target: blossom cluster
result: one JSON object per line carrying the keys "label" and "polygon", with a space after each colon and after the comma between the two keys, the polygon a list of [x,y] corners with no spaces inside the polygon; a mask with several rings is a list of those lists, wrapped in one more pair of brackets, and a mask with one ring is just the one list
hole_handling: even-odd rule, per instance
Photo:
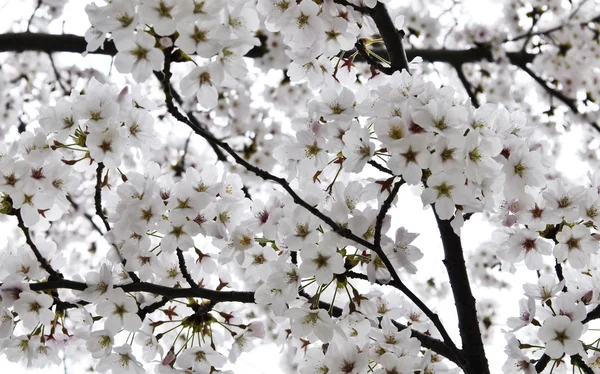
{"label": "blossom cluster", "polygon": [[201,1],[161,0],[145,0],[139,1],[119,0],[100,6],[91,3],[86,8],[92,26],[86,34],[87,50],[92,51],[102,47],[109,34],[118,51],[115,57],[115,67],[121,73],[131,73],[136,82],[145,82],[153,72],[162,70],[164,59],[163,49],[174,47],[179,49],[182,61],[192,61],[196,66],[181,82],[181,90],[184,95],[196,94],[199,104],[206,110],[213,109],[217,103],[219,87],[232,87],[236,81],[247,74],[247,68],[242,56],[259,43],[254,34],[259,25],[258,15],[251,2],[237,1],[226,3],[209,3]]}

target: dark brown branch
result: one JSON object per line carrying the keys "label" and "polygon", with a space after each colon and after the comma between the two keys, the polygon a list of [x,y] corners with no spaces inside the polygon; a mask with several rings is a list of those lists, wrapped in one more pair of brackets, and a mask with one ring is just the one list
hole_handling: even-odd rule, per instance
{"label": "dark brown branch", "polygon": [[143,320],[145,319],[146,315],[151,313],[166,305],[170,300],[170,298],[166,296],[164,296],[158,301],[153,303],[146,306],[138,311],[138,316]]}
{"label": "dark brown branch", "polygon": [[[254,293],[249,291],[219,291],[203,288],[174,288],[146,282],[140,282],[138,283],[131,283],[123,285],[116,285],[115,288],[120,288],[126,292],[146,292],[167,297],[170,299],[196,297],[210,300],[216,302],[231,302],[254,303]],[[30,289],[34,291],[40,291],[66,289],[81,291],[85,290],[88,286],[86,283],[69,280],[62,279],[52,281],[36,283],[30,283]]]}
{"label": "dark brown branch", "polygon": [[398,31],[395,27],[384,3],[378,2],[371,12],[369,14],[374,21],[385,44],[390,60],[391,69],[395,71],[400,71],[404,69],[409,72],[408,60],[402,43],[403,33]]}
{"label": "dark brown branch", "polygon": [[584,324],[593,320],[600,318],[600,305],[598,305],[588,313],[586,317],[582,322]]}
{"label": "dark brown branch", "polygon": [[51,53],[47,53],[48,56],[54,73],[57,81],[60,87],[65,95],[69,95],[70,91],[70,90],[66,88],[66,87],[62,81],[60,75],[58,71]]}
{"label": "dark brown branch", "polygon": [[378,170],[382,172],[390,175],[394,175],[392,171],[389,169],[381,165],[375,161],[373,160],[369,160],[367,163],[372,166]]}
{"label": "dark brown branch", "polygon": [[445,256],[443,262],[446,267],[454,299],[457,312],[459,328],[462,344],[462,351],[469,365],[469,373],[490,374],[489,367],[485,352],[477,315],[476,306],[476,301],[472,293],[471,286],[468,276],[460,237],[456,234],[450,224],[450,220],[441,220],[434,207],[434,213],[441,237]]}
{"label": "dark brown branch", "polygon": [[535,368],[538,373],[541,373],[545,368],[548,364],[550,360],[550,358],[548,355],[544,354],[540,357],[540,358],[538,362],[536,363]]}
{"label": "dark brown branch", "polygon": [[582,373],[589,374],[595,374],[595,372],[583,361],[582,357],[578,354],[576,355],[571,356],[571,363],[578,368],[584,372]]}
{"label": "dark brown branch", "polygon": [[179,267],[182,274],[185,279],[192,289],[193,288],[199,288],[199,286],[197,282],[195,282],[189,273],[187,269],[187,267],[185,263],[185,259],[183,255],[183,253],[180,248],[176,248],[176,252],[179,264]]}
{"label": "dark brown branch", "polygon": [[[87,44],[83,36],[68,34],[16,33],[5,33],[0,35],[0,52],[18,52],[29,51],[52,52],[68,52],[81,54],[85,52]],[[439,62],[448,63],[453,65],[483,61],[493,61],[491,47],[483,46],[457,50],[447,49],[409,49],[405,51],[408,59],[412,59],[418,56],[429,62]],[[508,52],[507,57],[513,65],[533,62],[536,54],[521,52]],[[112,56],[116,55],[117,51],[112,41],[106,41],[103,48],[89,53],[96,54],[102,54]],[[254,48],[244,57],[255,58],[262,57],[267,51],[263,48]],[[385,58],[389,57],[384,48],[372,51]]]}
{"label": "dark brown branch", "polygon": [[104,213],[102,207],[102,173],[105,165],[101,162],[99,162],[96,171],[96,180],[95,193],[94,197],[96,214],[100,217],[104,225],[107,232],[111,230],[110,226]]}
{"label": "dark brown branch", "polygon": [[477,97],[477,93],[474,89],[472,85],[468,80],[464,74],[462,65],[455,65],[454,67],[460,80],[472,102],[473,106],[478,107],[480,106],[480,104]]}
{"label": "dark brown branch", "polygon": [[[399,189],[405,181],[401,180],[394,184],[394,188],[390,191],[389,195],[383,203],[379,212],[376,218],[375,230],[374,239],[374,246],[377,248],[381,248],[381,241],[383,222],[387,213],[390,208],[392,203],[398,193]],[[392,181],[394,179],[392,176]]]}
{"label": "dark brown branch", "polygon": [[382,72],[385,74],[389,75],[393,74],[394,70],[390,67],[383,66],[381,62],[377,58],[373,57],[367,48],[364,43],[364,39],[360,39],[356,44],[355,42],[355,47],[359,54],[363,59],[366,62],[373,68]]}
{"label": "dark brown branch", "polygon": [[17,210],[13,209],[13,213],[17,218],[18,222],[18,226],[24,234],[27,243],[33,252],[37,260],[42,268],[50,275],[49,278],[51,280],[55,280],[62,279],[63,275],[55,270],[41,253],[32,239],[28,227],[26,227],[22,218],[20,209]]}
{"label": "dark brown branch", "polygon": [[[546,80],[545,80],[529,68],[526,63],[518,62],[513,64],[520,68],[539,84],[550,96],[558,99],[565,105],[576,115],[583,115],[579,111],[577,107],[577,100],[570,98],[558,90],[551,87]],[[600,132],[600,125],[595,122],[588,122],[596,131]]]}
{"label": "dark brown branch", "polygon": [[[110,225],[103,211],[102,206],[102,173],[105,165],[101,162],[99,162],[96,171],[96,182],[94,199],[95,205],[96,214],[100,217],[104,225],[107,232],[111,230]],[[124,259],[119,250],[115,245],[114,247],[117,253],[123,266],[125,267],[127,261]],[[131,279],[135,282],[140,282],[139,277],[133,272],[129,271],[127,273]]]}
{"label": "dark brown branch", "polygon": [[42,4],[42,0],[38,0],[36,6],[31,15],[28,21],[27,26],[27,32],[30,32],[30,28],[31,26],[36,13],[41,6]]}

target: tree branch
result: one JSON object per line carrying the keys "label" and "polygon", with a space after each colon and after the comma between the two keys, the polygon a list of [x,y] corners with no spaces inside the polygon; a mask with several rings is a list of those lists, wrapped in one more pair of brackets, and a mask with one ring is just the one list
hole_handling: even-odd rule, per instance
{"label": "tree branch", "polygon": [[403,32],[397,30],[389,14],[385,5],[378,1],[377,4],[369,14],[374,21],[382,37],[390,58],[390,62],[391,68],[395,71],[400,71],[404,69],[410,72],[407,57],[402,42]]}
{"label": "tree branch", "polygon": [[55,270],[41,253],[32,239],[30,233],[29,229],[25,225],[21,213],[20,209],[13,209],[13,213],[17,218],[18,222],[18,226],[24,234],[27,243],[33,252],[37,260],[42,268],[50,275],[49,279],[52,280],[61,279],[65,276]]}
{"label": "tree branch", "polygon": [[[158,295],[165,296],[170,299],[196,297],[210,300],[216,302],[229,302],[254,303],[254,293],[250,291],[218,291],[199,287],[197,288],[174,288],[146,282],[140,282],[138,283],[132,283],[121,285],[115,285],[114,288],[120,288],[126,292],[146,292]],[[34,291],[42,291],[63,289],[67,289],[83,291],[89,286],[85,283],[71,280],[61,279],[51,281],[36,283],[30,283],[30,289]]]}
{"label": "tree branch", "polygon": [[[99,162],[96,171],[96,180],[95,193],[94,197],[96,214],[100,217],[104,225],[107,232],[111,230],[110,225],[102,209],[102,172],[104,168],[104,164],[101,162]],[[122,264],[125,267],[127,261],[123,257],[121,253],[118,248],[114,246],[116,252],[119,257]],[[127,273],[131,279],[135,282],[140,282],[140,279],[134,272],[130,271]]]}
{"label": "tree branch", "polygon": [[[542,78],[528,67],[526,63],[518,62],[513,64],[520,68],[539,84],[550,96],[558,99],[565,105],[576,115],[582,116],[577,107],[577,101],[565,95],[560,91],[549,86],[547,81]],[[600,132],[600,125],[595,122],[588,122],[596,131]]]}
{"label": "tree branch", "polygon": [[434,207],[432,206],[441,237],[445,255],[443,262],[446,267],[457,311],[459,328],[462,344],[462,351],[469,365],[470,372],[481,374],[488,374],[490,373],[487,359],[485,353],[476,310],[476,302],[472,292],[466,268],[463,250],[460,238],[454,231],[450,224],[450,220],[441,220],[438,215]]}
{"label": "tree branch", "polygon": [[183,255],[183,253],[180,248],[177,247],[176,250],[180,270],[183,276],[191,288],[199,288],[199,286],[197,282],[195,282],[189,273],[186,266],[185,259]]}
{"label": "tree branch", "polygon": [[[71,34],[14,33],[0,34],[0,52],[21,52],[28,51],[85,53],[87,44],[84,37]],[[483,60],[493,62],[491,47],[481,46],[464,49],[405,49],[407,59],[412,59],[418,56],[429,62],[442,62],[452,64],[476,63]],[[507,57],[512,64],[532,62],[537,54],[522,52],[508,52]],[[116,55],[117,51],[112,41],[106,41],[103,48],[88,53],[95,54],[100,54],[112,56]],[[257,58],[264,56],[268,51],[264,48],[255,47],[244,57]],[[373,49],[374,52],[383,57],[389,57],[387,52],[383,49]]]}
{"label": "tree branch", "polygon": [[543,354],[538,361],[535,366],[537,373],[541,373],[545,368],[549,362],[550,361],[550,357],[548,355],[544,354]]}
{"label": "tree branch", "polygon": [[480,104],[477,97],[477,94],[473,88],[472,84],[469,82],[464,73],[462,67],[462,65],[454,65],[454,67],[460,80],[472,102],[473,106],[478,107],[480,106]]}
{"label": "tree branch", "polygon": [[104,213],[102,207],[102,173],[105,165],[101,162],[99,162],[96,171],[96,180],[95,193],[94,197],[96,214],[100,217],[104,225],[107,232],[111,230],[110,226]]}

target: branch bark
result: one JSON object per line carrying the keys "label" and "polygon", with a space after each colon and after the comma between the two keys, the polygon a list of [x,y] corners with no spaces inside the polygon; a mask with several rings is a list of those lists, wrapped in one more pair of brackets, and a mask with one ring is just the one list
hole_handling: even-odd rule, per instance
{"label": "branch bark", "polygon": [[472,293],[471,287],[467,272],[461,241],[459,236],[455,234],[449,220],[441,220],[434,207],[433,210],[439,230],[444,250],[445,258],[443,262],[446,267],[457,311],[459,328],[462,344],[462,351],[469,365],[469,373],[488,374],[490,373],[488,362],[486,357],[478,320],[476,308],[476,301]]}
{"label": "branch bark", "polygon": [[[21,52],[28,51],[85,53],[87,44],[84,37],[71,34],[14,33],[0,34],[0,52]],[[405,49],[407,59],[412,59],[418,56],[429,62],[442,62],[452,64],[474,63],[481,61],[493,61],[491,48],[482,46],[464,49]],[[508,52],[507,57],[512,64],[532,62],[537,54],[522,52]],[[117,51],[112,41],[105,41],[103,48],[88,53],[112,56],[116,55]],[[258,58],[268,53],[267,48],[253,48],[245,57]],[[389,57],[384,49],[374,49],[372,50],[383,57]]]}

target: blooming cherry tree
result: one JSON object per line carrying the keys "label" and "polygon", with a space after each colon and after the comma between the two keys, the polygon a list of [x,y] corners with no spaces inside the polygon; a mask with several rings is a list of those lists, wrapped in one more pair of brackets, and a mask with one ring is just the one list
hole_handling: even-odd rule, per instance
{"label": "blooming cherry tree", "polygon": [[[408,4],[379,0],[307,0],[297,1],[99,0],[68,4],[66,0],[40,0],[28,14],[9,14],[0,36],[0,113],[0,210],[6,239],[0,253],[0,351],[8,360],[38,367],[85,362],[92,371],[119,373],[209,373],[248,372],[243,366],[255,346],[268,341],[281,347],[281,372],[345,374],[518,373],[600,373],[597,321],[600,317],[600,172],[576,180],[559,171],[566,136],[580,136],[580,167],[598,169],[600,41],[600,4],[596,1],[489,1],[491,20],[482,22],[466,2],[433,0]],[[85,12],[87,31],[80,36],[63,33],[74,23],[72,7]]]}

